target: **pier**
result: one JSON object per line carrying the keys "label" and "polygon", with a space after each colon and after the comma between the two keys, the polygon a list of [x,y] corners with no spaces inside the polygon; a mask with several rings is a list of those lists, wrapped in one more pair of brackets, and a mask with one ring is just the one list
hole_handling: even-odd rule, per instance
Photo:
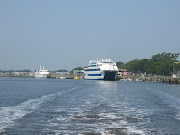
{"label": "pier", "polygon": [[180,78],[174,78],[171,76],[157,76],[159,75],[149,76],[151,77],[147,76],[133,75],[134,76],[129,76],[125,78],[118,78],[118,80],[122,81],[126,80],[124,81],[130,81],[145,82],[150,82],[159,83],[174,84],[180,84]]}

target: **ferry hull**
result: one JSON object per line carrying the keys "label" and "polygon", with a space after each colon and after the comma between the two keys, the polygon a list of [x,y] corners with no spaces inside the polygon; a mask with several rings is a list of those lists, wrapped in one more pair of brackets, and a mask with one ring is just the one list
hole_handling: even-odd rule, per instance
{"label": "ferry hull", "polygon": [[84,79],[87,80],[104,80],[104,76],[97,76],[99,77],[95,76],[84,76]]}
{"label": "ferry hull", "polygon": [[103,75],[104,74],[105,75],[99,76],[84,76],[84,79],[87,80],[104,80],[111,81],[115,81],[116,75],[117,72],[115,71],[104,71]]}
{"label": "ferry hull", "polygon": [[113,81],[115,81],[116,75],[117,72],[115,71],[104,71],[105,75],[104,76],[104,80]]}
{"label": "ferry hull", "polygon": [[35,73],[35,78],[48,78],[48,74]]}

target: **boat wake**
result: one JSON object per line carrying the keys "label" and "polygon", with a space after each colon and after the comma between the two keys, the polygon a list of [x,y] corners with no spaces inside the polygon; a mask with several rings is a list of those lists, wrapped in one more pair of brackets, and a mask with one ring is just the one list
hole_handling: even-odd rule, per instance
{"label": "boat wake", "polygon": [[14,125],[16,121],[17,120],[23,118],[24,116],[29,115],[37,109],[41,107],[41,105],[48,102],[53,100],[54,98],[63,94],[69,91],[71,91],[75,89],[77,89],[80,87],[73,87],[75,88],[66,89],[60,92],[55,93],[47,95],[45,95],[39,98],[31,99],[20,104],[16,106],[2,107],[0,107],[0,133],[1,133],[5,132],[5,129],[9,127]]}
{"label": "boat wake", "polygon": [[[100,103],[94,102],[93,98],[89,98],[85,100],[84,101],[82,105],[78,104],[78,106],[71,106],[71,108],[62,109],[58,108],[54,111],[58,114],[44,123],[48,123],[42,132],[45,134],[52,134],[50,133],[59,134],[68,134],[91,135],[89,134],[96,135],[100,135],[121,134],[125,135],[132,134],[145,134],[147,131],[147,129],[140,129],[135,125],[139,125],[146,124],[150,121],[145,117],[152,112],[150,111],[152,110],[142,110],[135,108],[129,107],[131,108],[127,107],[127,105],[125,109],[123,105],[116,105],[116,103],[108,104],[104,103]],[[133,114],[133,112],[136,112],[136,115]],[[97,109],[100,108],[102,109]]]}

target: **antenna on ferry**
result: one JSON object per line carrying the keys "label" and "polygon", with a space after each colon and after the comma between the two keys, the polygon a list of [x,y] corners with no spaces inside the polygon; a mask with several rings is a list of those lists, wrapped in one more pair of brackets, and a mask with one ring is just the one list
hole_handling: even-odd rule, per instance
{"label": "antenna on ferry", "polygon": [[41,69],[41,64],[40,66],[40,71]]}

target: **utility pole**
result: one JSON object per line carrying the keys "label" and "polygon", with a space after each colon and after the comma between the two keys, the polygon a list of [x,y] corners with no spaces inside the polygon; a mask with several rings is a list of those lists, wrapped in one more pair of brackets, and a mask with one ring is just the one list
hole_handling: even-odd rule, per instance
{"label": "utility pole", "polygon": [[174,64],[179,64],[180,62],[173,62],[173,74],[174,72]]}
{"label": "utility pole", "polygon": [[173,79],[176,75],[175,72],[175,70],[174,64],[179,64],[180,62],[173,62],[173,77],[174,75]]}

